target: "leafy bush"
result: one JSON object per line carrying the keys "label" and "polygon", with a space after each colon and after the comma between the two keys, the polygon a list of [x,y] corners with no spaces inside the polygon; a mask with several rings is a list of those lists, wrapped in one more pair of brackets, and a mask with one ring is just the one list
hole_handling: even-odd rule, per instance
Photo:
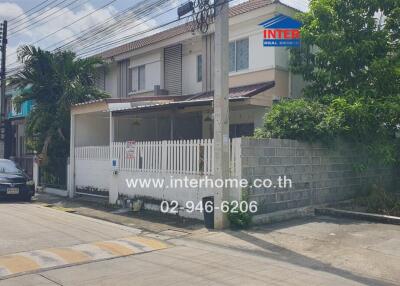
{"label": "leafy bush", "polygon": [[320,128],[320,125],[326,113],[326,108],[324,105],[310,101],[306,99],[300,99],[296,100],[285,100],[273,106],[270,112],[265,115],[264,120],[264,125],[262,129],[257,129],[255,135],[258,138],[286,138],[313,141],[320,139],[323,132]]}
{"label": "leafy bush", "polygon": [[400,216],[400,194],[398,193],[386,191],[385,189],[381,187],[373,186],[368,192],[367,196],[361,197],[355,200],[356,204],[366,207],[367,211],[372,213],[376,213],[395,216]]}
{"label": "leafy bush", "polygon": [[315,140],[321,137],[321,132],[319,125],[324,117],[326,108],[321,104],[310,101],[306,99],[299,99],[297,100],[286,100],[273,106],[271,112],[267,113],[264,119],[264,128],[256,130],[256,137],[261,138],[269,137],[280,138],[288,138],[304,140]]}
{"label": "leafy bush", "polygon": [[[231,224],[231,227],[235,228],[244,229],[249,227],[251,222],[251,214],[248,212],[243,212],[239,210],[236,211],[238,212],[232,212],[231,209],[228,213],[228,218]],[[231,207],[232,209],[232,204]]]}
{"label": "leafy bush", "polygon": [[395,135],[398,129],[396,117],[392,111],[400,109],[400,100],[396,97],[380,101],[375,99],[359,97],[355,95],[347,95],[347,97],[339,97],[332,99],[330,103],[317,102],[306,99],[285,100],[273,106],[271,110],[265,115],[263,127],[255,131],[255,138],[280,138],[307,141],[318,141],[326,143],[339,139],[349,142],[359,150],[368,154],[372,161],[377,161],[387,165],[396,164],[400,155],[400,141]]}
{"label": "leafy bush", "polygon": [[[235,203],[231,202],[229,206],[228,218],[230,222],[232,228],[243,229],[245,229],[249,227],[251,223],[252,217],[251,211],[243,212],[240,208],[236,208],[234,213],[233,208],[235,207]],[[243,188],[241,197],[242,201],[250,202],[249,201],[249,191],[248,189],[244,189]]]}

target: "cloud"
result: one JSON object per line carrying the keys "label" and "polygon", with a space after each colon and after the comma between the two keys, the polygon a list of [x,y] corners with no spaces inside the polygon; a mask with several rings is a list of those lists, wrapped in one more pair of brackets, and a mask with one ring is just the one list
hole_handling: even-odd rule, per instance
{"label": "cloud", "polygon": [[[17,58],[15,52],[20,45],[34,43],[38,41],[35,45],[45,48],[53,45],[67,39],[71,40],[82,31],[100,23],[116,14],[117,10],[112,6],[108,6],[100,10],[96,11],[97,8],[90,4],[86,4],[78,7],[70,9],[69,7],[51,7],[29,15],[25,14],[14,21],[9,21],[9,32],[8,57],[7,61],[10,65],[15,62]],[[10,3],[0,3],[0,17],[2,17],[2,13],[11,19],[24,13],[23,9],[16,4]],[[46,39],[45,37],[55,32],[57,32]],[[69,26],[68,25],[76,21],[76,23]],[[12,11],[11,15],[8,11]]]}
{"label": "cloud", "polygon": [[[97,25],[103,24],[107,20],[106,27],[116,23],[116,19],[111,19],[119,12],[111,5],[97,11],[98,8],[88,3],[75,8],[73,6],[69,7],[50,7],[33,14],[20,17],[17,23],[10,22],[9,31],[8,65],[12,64],[14,67],[17,57],[15,52],[20,45],[34,43],[42,48],[52,50],[64,43],[69,42],[75,39],[84,31]],[[88,44],[99,44],[124,37],[147,29],[157,25],[157,19],[152,19],[134,19],[119,26],[119,32],[115,36],[104,38],[104,34],[99,35],[98,39],[91,40]],[[8,5],[12,5],[14,11],[14,15],[19,15],[24,12],[17,4],[5,3],[0,3],[0,11],[4,11]],[[75,51],[80,53],[81,47],[75,46]],[[166,7],[160,7],[154,10],[163,9]],[[77,22],[65,28],[64,27],[74,22]],[[128,17],[123,16],[122,19],[126,20]],[[53,35],[46,37],[51,34]]]}
{"label": "cloud", "polygon": [[[18,5],[14,3],[6,2],[2,3],[0,3],[0,19],[5,20],[9,20],[19,16],[24,13],[24,10]],[[18,20],[22,19],[22,16],[18,18]]]}

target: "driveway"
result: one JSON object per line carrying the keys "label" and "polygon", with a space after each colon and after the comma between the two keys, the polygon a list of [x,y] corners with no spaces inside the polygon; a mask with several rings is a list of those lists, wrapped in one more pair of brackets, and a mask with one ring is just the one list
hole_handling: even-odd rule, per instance
{"label": "driveway", "polygon": [[33,271],[13,277],[0,280],[0,286],[53,285],[192,285],[400,285],[400,226],[377,224],[341,219],[319,218],[302,219],[274,225],[254,228],[248,231],[239,231],[209,232],[203,229],[195,230],[184,236],[162,235],[155,233],[142,233],[138,235],[140,230],[78,215],[55,210],[32,204],[20,204],[8,203],[0,205],[0,258],[25,252],[40,251],[47,249],[83,248],[100,241],[119,241],[127,237],[138,237],[145,239],[161,238],[167,246],[148,252],[97,260]]}

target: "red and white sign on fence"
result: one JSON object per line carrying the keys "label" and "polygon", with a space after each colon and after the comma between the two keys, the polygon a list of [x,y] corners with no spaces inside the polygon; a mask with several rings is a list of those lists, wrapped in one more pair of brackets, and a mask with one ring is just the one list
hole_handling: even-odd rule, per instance
{"label": "red and white sign on fence", "polygon": [[126,144],[126,151],[125,149],[126,154],[126,158],[129,159],[135,159],[137,154],[136,153],[137,148],[136,147],[136,141],[127,141]]}

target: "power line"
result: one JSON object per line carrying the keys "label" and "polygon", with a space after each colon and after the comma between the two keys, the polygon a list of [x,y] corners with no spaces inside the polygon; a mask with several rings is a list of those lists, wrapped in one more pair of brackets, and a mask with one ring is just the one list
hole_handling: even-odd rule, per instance
{"label": "power line", "polygon": [[[106,48],[113,46],[118,46],[114,44],[125,44],[130,42],[135,37],[163,28],[172,24],[180,21],[186,19],[193,17],[194,18],[196,17],[198,13],[194,13],[193,15],[189,15],[178,19],[173,20],[155,27],[150,28],[146,30],[130,35],[120,38],[117,40],[92,46],[91,49],[82,52],[77,54],[77,56],[86,56],[93,55],[93,53],[103,49]],[[221,5],[235,1],[236,0],[226,0],[217,6]]]}
{"label": "power line", "polygon": [[[175,7],[173,7],[171,8],[158,14],[153,16],[152,18],[148,18],[148,19],[132,27],[128,27],[128,29],[131,29],[144,24],[152,19],[153,19],[169,12],[177,8]],[[140,35],[145,33],[156,29],[161,28],[169,24],[176,22],[177,20],[170,22],[160,26],[149,29],[146,30],[135,34],[130,36],[130,37]],[[158,4],[162,2],[164,4],[172,0],[160,0],[162,1],[158,1],[155,3],[154,4]],[[19,63],[16,61],[10,64],[10,66],[12,66]],[[63,45],[53,50],[60,49],[66,46],[67,45]],[[125,10],[123,11],[132,10],[133,7],[132,7]],[[153,8],[154,5],[152,6],[147,7],[149,8]],[[121,16],[125,13],[122,13],[118,16]],[[142,19],[140,17],[136,19],[138,20]],[[141,4],[145,3],[144,2],[143,0]],[[136,14],[132,16],[137,16],[137,14]],[[126,39],[126,37],[122,38],[125,39]],[[137,6],[134,7],[138,8]]]}
{"label": "power line", "polygon": [[[110,29],[108,28],[110,27],[105,24],[116,19],[117,18],[118,19],[119,18],[115,16],[110,16],[104,23],[100,23],[94,26],[99,29],[96,30],[94,29],[92,30],[93,27],[88,28],[81,32],[78,36],[87,36],[83,39],[87,39],[91,37],[90,33],[94,30],[98,33],[103,31],[102,30]],[[122,11],[118,12],[117,16],[121,19],[126,14],[134,9],[136,9],[139,7],[143,6],[144,1],[141,2],[141,3],[128,8]],[[71,36],[66,39],[73,39],[74,37],[74,40],[70,41],[66,43],[65,42],[65,40],[60,41],[45,48],[46,50],[51,47],[55,46],[61,43],[65,43],[62,47],[68,44],[75,42],[80,39],[82,39],[82,38],[75,39],[76,34]],[[13,68],[14,66],[19,64],[18,60],[13,62],[11,64],[10,62],[9,67]],[[138,13],[134,13],[133,17],[134,16],[138,16]],[[11,55],[15,55],[16,53],[17,52],[10,54]],[[120,23],[120,25],[124,25],[124,23]],[[168,0],[166,1],[171,1],[172,0]],[[128,16],[131,17],[133,16]],[[49,36],[51,35],[46,35]],[[54,48],[53,51],[55,50]]]}
{"label": "power line", "polygon": [[[193,15],[189,15],[178,19],[173,20],[157,26],[139,32],[131,35],[126,36],[120,39],[114,41],[91,47],[87,50],[83,52],[79,53],[77,53],[77,56],[86,56],[93,55],[93,53],[100,50],[123,42],[131,39],[140,35],[153,31],[164,28],[170,25],[183,20],[186,19],[196,16],[194,13]],[[156,17],[157,17],[170,11],[176,8],[176,7],[173,8],[158,14]],[[235,1],[236,0],[226,0],[226,1],[218,5],[221,5]],[[142,24],[150,20],[151,19],[147,19],[147,20],[141,23]],[[14,62],[13,64],[17,63],[18,62]],[[112,1],[113,2],[116,0]]]}
{"label": "power line", "polygon": [[[172,0],[159,0],[149,5],[142,7],[144,3],[148,4],[148,1],[143,1],[137,5],[126,9],[118,13],[116,17],[115,16],[109,17],[109,19],[104,23],[99,24],[94,26],[101,29],[93,29],[97,32],[93,35],[91,35],[92,29],[90,28],[84,30],[80,37],[64,44],[64,45],[58,47],[52,50],[60,49],[65,47],[72,43],[80,42],[83,36],[83,40],[87,40],[91,39],[95,36],[101,32],[108,29],[114,25],[109,26],[105,25],[105,27],[101,26],[105,23],[115,19],[115,18],[124,20],[132,18],[141,19],[142,16],[151,14],[151,10],[154,10],[155,7],[159,7],[164,5]],[[121,27],[126,27],[125,23],[123,22],[117,22],[116,25],[119,31]],[[125,16],[126,12],[133,12],[135,13],[127,18]],[[127,26],[128,30],[129,29],[133,28],[150,20],[149,19],[133,27]],[[156,17],[170,11],[176,7],[171,8],[165,12],[154,16]],[[17,64],[18,64],[18,60],[10,64],[11,66]],[[55,45],[56,44],[46,47],[45,50]],[[63,43],[61,41],[55,44]],[[67,39],[76,37],[72,36]],[[115,29],[112,33],[116,33]],[[123,32],[124,30],[120,31]],[[139,11],[136,10],[139,9]]]}
{"label": "power line", "polygon": [[36,8],[49,1],[50,0],[46,0],[36,5],[25,12],[9,20],[10,24],[13,20],[14,21],[18,18],[25,15]]}
{"label": "power line", "polygon": [[32,43],[29,45],[33,45],[37,43],[42,41],[42,40],[46,39],[55,34],[76,23],[93,14],[104,8],[117,1],[118,0],[111,0],[106,4],[89,13],[82,17],[65,26],[54,32]]}
{"label": "power line", "polygon": [[[131,17],[133,17],[133,22],[129,19],[118,22],[111,26],[109,26],[99,30],[93,34],[90,34],[86,37],[82,37],[78,39],[75,43],[68,43],[59,48],[71,49],[79,47],[81,49],[87,48],[88,46],[92,45],[93,40],[100,42],[106,39],[109,40],[119,35],[119,34],[144,24],[148,21],[167,13],[177,8],[175,7],[171,8],[155,15],[153,12],[155,8],[162,6],[171,1],[172,0],[162,0],[152,4],[151,5],[140,10],[135,12]],[[147,17],[152,14],[152,17],[150,17],[144,21],[136,24],[137,21]],[[126,25],[125,22],[129,22]],[[110,31],[110,33],[106,32]]]}
{"label": "power line", "polygon": [[[117,13],[117,15],[107,18],[105,22],[96,24],[95,26],[87,28],[76,35],[73,35],[65,39],[58,42],[54,43],[49,46],[48,46],[44,49],[46,50],[58,45],[58,44],[65,43],[67,44],[75,41],[79,39],[79,37],[83,36],[93,31],[94,31],[109,22],[115,19],[115,17],[117,17],[124,14],[133,8],[131,7]],[[71,40],[69,39],[73,39],[72,41],[66,42],[66,40]],[[64,45],[60,46],[61,47]]]}
{"label": "power line", "polygon": [[[30,13],[26,12],[20,15],[20,16],[24,16],[24,15],[28,17],[29,16],[33,15],[35,13],[39,12],[41,10],[45,9],[45,8],[50,6],[54,3],[60,0],[54,0],[52,1],[45,6],[35,11],[31,11]],[[24,20],[24,18],[20,18],[22,19],[16,20],[16,22],[12,23],[13,25],[20,22]],[[65,2],[67,0],[63,0],[61,3]],[[48,1],[49,0],[42,2],[42,4]]]}
{"label": "power line", "polygon": [[[111,0],[106,4],[87,14],[67,25],[50,34],[46,35],[46,36],[41,38],[38,40],[31,43],[29,43],[29,45],[33,45],[38,43],[61,31],[70,26],[78,22],[104,8],[117,1],[118,0]],[[11,54],[9,56],[17,54],[17,52],[15,52]]]}
{"label": "power line", "polygon": [[[41,15],[40,16],[41,18],[33,22],[28,22],[29,26],[29,28],[27,29],[23,27],[25,23],[21,23],[20,25],[14,26],[11,30],[11,34],[14,35],[21,31],[26,30],[29,30],[37,26],[36,24],[38,23],[42,25],[54,19],[54,17],[50,18],[48,17],[54,16],[52,15],[57,14],[64,9],[72,5],[81,0],[75,0],[62,7],[56,7],[60,9],[55,11],[47,15],[47,12],[54,8],[54,7],[47,11]],[[76,6],[71,9],[72,10],[92,0],[87,0],[82,3]],[[67,10],[57,16],[59,17],[66,13],[70,11],[71,10]],[[42,21],[42,20],[47,20],[43,22]]]}
{"label": "power line", "polygon": [[87,51],[81,52],[83,53],[78,53],[77,56],[84,56],[89,55],[89,54],[100,50],[108,47],[115,46],[115,44],[121,44],[125,41],[144,34],[158,29],[163,28],[169,25],[191,17],[191,15],[183,17],[180,19],[176,19],[172,21],[162,24],[158,26],[147,29],[131,35],[126,36],[117,40],[97,45],[91,47],[89,46],[91,49]]}

